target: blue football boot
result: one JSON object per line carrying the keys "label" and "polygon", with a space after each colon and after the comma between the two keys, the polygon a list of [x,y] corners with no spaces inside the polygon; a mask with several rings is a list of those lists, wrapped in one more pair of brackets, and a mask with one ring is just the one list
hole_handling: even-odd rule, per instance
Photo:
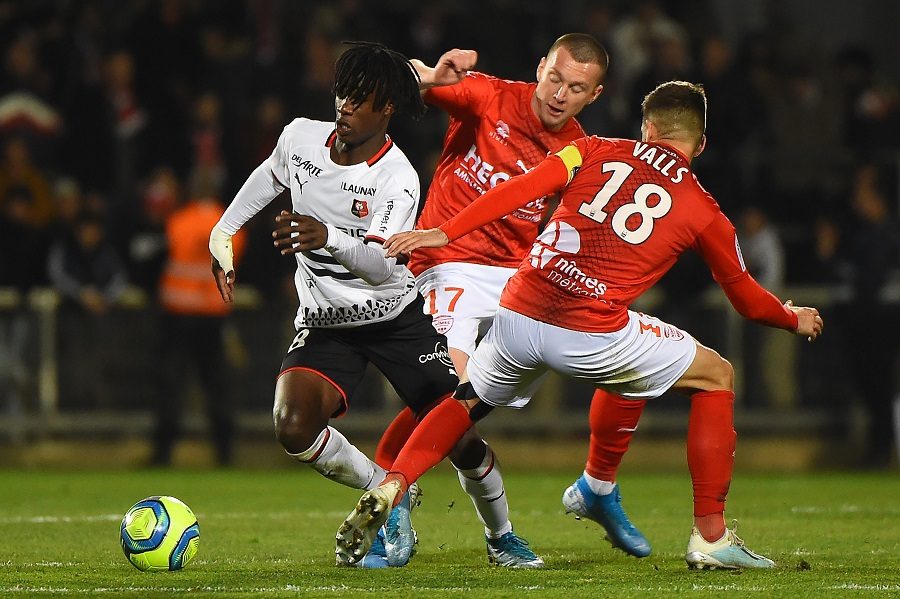
{"label": "blue football boot", "polygon": [[383,526],[377,534],[368,553],[359,561],[354,564],[355,567],[371,569],[379,569],[389,567],[384,539],[385,539]]}
{"label": "blue football boot", "polygon": [[490,563],[495,565],[512,568],[543,568],[544,561],[529,548],[527,540],[510,531],[496,539],[486,538],[488,558]]}
{"label": "blue football boot", "polygon": [[578,519],[585,518],[595,521],[603,527],[611,544],[631,555],[639,558],[649,556],[651,552],[650,542],[630,521],[621,506],[621,497],[618,484],[611,493],[606,495],[598,495],[591,490],[583,475],[564,491],[562,502],[567,513],[574,513]]}
{"label": "blue football boot", "polygon": [[415,546],[417,542],[417,535],[411,524],[411,510],[420,503],[421,491],[415,482],[400,501],[392,510],[385,524],[385,545],[387,562],[392,567],[401,567],[406,565],[415,552]]}

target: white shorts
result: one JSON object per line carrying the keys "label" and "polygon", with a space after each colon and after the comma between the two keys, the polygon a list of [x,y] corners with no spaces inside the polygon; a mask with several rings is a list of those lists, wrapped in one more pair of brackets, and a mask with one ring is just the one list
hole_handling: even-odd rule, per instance
{"label": "white shorts", "polygon": [[499,306],[499,298],[509,278],[516,272],[516,268],[510,268],[464,263],[444,263],[428,269],[416,277],[418,289],[425,301],[424,312],[432,316],[435,329],[447,337],[448,347],[462,351],[471,356],[478,341],[489,329]]}
{"label": "white shorts", "polygon": [[493,325],[468,362],[468,377],[480,399],[491,405],[520,408],[528,403],[548,369],[604,389],[628,399],[656,398],[670,388],[687,370],[696,355],[696,342],[689,334],[656,318],[629,310],[629,322],[623,329],[610,333],[581,332],[549,325],[501,307],[496,314]]}

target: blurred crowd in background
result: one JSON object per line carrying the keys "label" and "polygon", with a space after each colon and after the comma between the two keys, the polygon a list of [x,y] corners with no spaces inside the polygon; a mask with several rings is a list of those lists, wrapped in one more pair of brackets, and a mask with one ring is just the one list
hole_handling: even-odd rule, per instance
{"label": "blurred crowd in background", "polygon": [[[863,27],[849,27],[858,37],[827,44],[801,15],[808,2],[755,2],[634,0],[535,2],[527,0],[391,1],[333,0],[0,0],[0,288],[55,287],[71,310],[103,315],[130,288],[142,289],[149,304],[155,302],[167,255],[166,222],[188,200],[229,202],[248,174],[270,153],[284,125],[297,116],[333,120],[332,72],[343,40],[374,40],[432,65],[447,48],[473,48],[479,52],[479,70],[508,79],[533,80],[536,65],[556,37],[571,30],[592,33],[610,50],[611,63],[603,95],[578,118],[588,133],[616,137],[639,136],[640,99],[662,80],[682,79],[703,83],[709,99],[707,151],[695,162],[698,175],[739,228],[747,267],[771,290],[810,284],[842,288],[845,330],[863,380],[889,393],[900,303],[889,290],[897,282],[900,197],[900,95],[896,46]],[[293,264],[275,254],[268,233],[272,221],[263,215],[250,223],[238,284],[260,290],[262,301],[294,302],[289,280]],[[395,118],[391,135],[412,160],[427,190],[447,120],[433,109],[420,123]],[[712,283],[705,268],[689,261],[667,277],[662,288],[683,307]],[[747,333],[745,359],[760,353],[756,332]],[[82,341],[97,335],[95,322],[74,333]],[[892,2],[872,2],[872,10],[891,10]]]}

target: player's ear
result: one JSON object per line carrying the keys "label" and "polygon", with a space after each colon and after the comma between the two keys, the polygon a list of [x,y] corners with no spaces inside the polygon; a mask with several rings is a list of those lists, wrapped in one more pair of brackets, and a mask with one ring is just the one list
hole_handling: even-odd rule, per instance
{"label": "player's ear", "polygon": [[589,104],[594,102],[601,94],[604,88],[605,87],[601,84],[600,84],[593,90],[591,100],[590,98]]}
{"label": "player's ear", "polygon": [[539,82],[540,80],[547,61],[546,57],[542,57],[536,70],[536,77]]}
{"label": "player's ear", "polygon": [[649,119],[645,119],[641,125],[642,141],[647,142],[653,140],[657,132],[656,125]]}
{"label": "player's ear", "polygon": [[701,137],[700,142],[698,146],[693,155],[693,157],[697,157],[704,151],[706,144],[707,139],[705,134],[702,134]]}
{"label": "player's ear", "polygon": [[394,105],[390,102],[388,102],[385,107],[383,111],[383,114],[388,117],[390,117],[394,114],[395,110],[395,109]]}

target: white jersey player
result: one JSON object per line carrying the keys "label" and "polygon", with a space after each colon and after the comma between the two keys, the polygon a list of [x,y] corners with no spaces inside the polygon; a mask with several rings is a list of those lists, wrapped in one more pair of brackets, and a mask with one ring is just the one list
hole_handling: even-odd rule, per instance
{"label": "white jersey player", "polygon": [[299,251],[295,254],[298,266],[294,277],[299,303],[294,325],[299,330],[305,327],[345,327],[391,320],[416,298],[414,278],[405,266],[384,259],[381,243],[393,233],[412,228],[419,198],[419,182],[417,174],[403,152],[387,137],[374,156],[363,162],[345,166],[336,163],[329,157],[337,135],[334,123],[297,118],[285,128],[271,156],[254,171],[225,212],[217,228],[227,235],[234,235],[241,226],[285,189],[290,189],[293,211],[324,223],[327,229],[327,244],[321,249]]}
{"label": "white jersey player", "polygon": [[[336,118],[332,124],[299,118],[287,126],[271,156],[252,173],[210,235],[210,248],[214,258],[213,270],[225,302],[233,301],[234,271],[231,261],[230,238],[245,222],[285,190],[290,189],[293,211],[276,217],[275,246],[297,258],[295,281],[300,306],[295,321],[296,336],[287,350],[275,388],[274,421],[277,438],[290,456],[337,482],[360,489],[375,488],[385,476],[385,468],[367,458],[328,422],[344,413],[370,362],[379,369],[418,418],[453,392],[459,382],[443,336],[437,333],[414,286],[412,274],[394,258],[386,259],[381,243],[392,234],[413,227],[419,196],[418,177],[406,158],[385,133],[393,113],[406,111],[417,117],[425,111],[415,70],[405,57],[378,44],[356,43],[337,60],[334,85]],[[369,553],[352,560],[366,567],[403,566],[411,556],[416,537],[410,525],[411,491],[390,515],[383,537]],[[477,435],[471,442],[480,446],[484,443]]]}

